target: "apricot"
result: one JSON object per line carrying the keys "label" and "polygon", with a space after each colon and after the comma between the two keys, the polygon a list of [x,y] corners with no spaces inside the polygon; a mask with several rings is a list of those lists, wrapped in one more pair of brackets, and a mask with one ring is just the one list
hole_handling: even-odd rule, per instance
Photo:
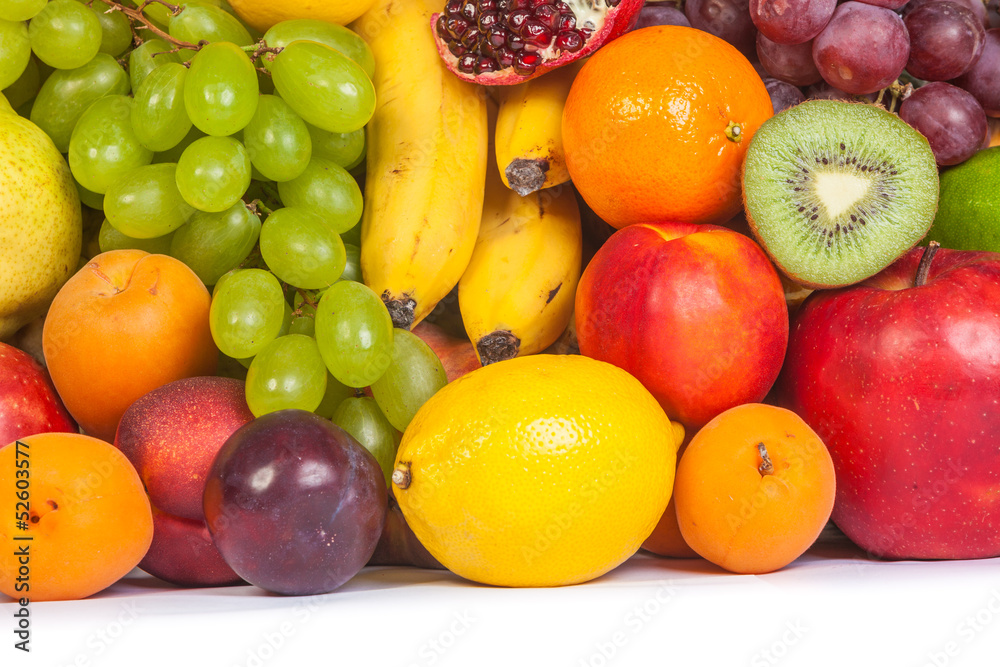
{"label": "apricot", "polygon": [[832,459],[824,443],[802,419],[789,410],[764,404],[746,404],[724,411],[698,431],[689,444],[678,466],[674,489],[678,524],[684,541],[702,557],[731,572],[760,574],[780,569],[802,555],[816,540],[832,514],[835,492],[835,474]]}
{"label": "apricot", "polygon": [[181,378],[214,375],[219,354],[208,326],[210,294],[195,273],[179,260],[138,250],[113,250],[94,257],[61,288],[51,305],[43,329],[43,351],[51,378],[68,411],[87,434],[112,442],[120,419],[131,403],[152,390]]}
{"label": "apricot", "polygon": [[[0,591],[7,596],[35,601],[81,599],[103,590],[132,570],[146,554],[153,537],[152,511],[138,474],[123,454],[109,443],[78,433],[47,433],[28,436],[0,449],[0,509]],[[24,494],[18,498],[15,489]]]}

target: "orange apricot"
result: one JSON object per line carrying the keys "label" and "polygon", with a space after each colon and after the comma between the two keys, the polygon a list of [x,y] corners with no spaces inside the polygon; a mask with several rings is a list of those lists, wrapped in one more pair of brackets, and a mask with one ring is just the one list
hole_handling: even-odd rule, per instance
{"label": "orange apricot", "polygon": [[684,541],[702,557],[731,572],[760,574],[780,569],[795,560],[813,544],[831,515],[835,492],[835,472],[829,452],[817,434],[796,414],[785,409],[763,404],[746,404],[729,409],[713,419],[696,434],[685,451],[678,466],[674,490],[678,522]]}
{"label": "orange apricot", "polygon": [[87,434],[112,442],[120,419],[132,402],[154,389],[181,378],[214,375],[219,354],[209,328],[210,294],[195,273],[180,261],[165,255],[154,255],[138,250],[115,250],[98,255],[77,272],[58,292],[49,310],[43,328],[43,353],[53,382],[68,411]]}
{"label": "orange apricot", "polygon": [[7,596],[35,601],[81,599],[103,590],[132,570],[147,552],[153,537],[152,511],[138,474],[123,453],[107,442],[77,433],[46,433],[25,437],[0,449],[0,515],[0,591]]}

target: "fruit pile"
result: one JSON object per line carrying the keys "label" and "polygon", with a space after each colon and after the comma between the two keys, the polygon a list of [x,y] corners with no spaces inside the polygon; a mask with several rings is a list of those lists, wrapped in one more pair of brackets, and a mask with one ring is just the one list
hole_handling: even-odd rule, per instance
{"label": "fruit pile", "polygon": [[666,557],[701,557],[733,573],[766,573],[785,567],[809,549],[829,520],[873,557],[938,559],[1000,557],[1000,411],[1000,202],[993,187],[1000,158],[1000,14],[976,0],[810,1],[365,0],[305,8],[255,1],[0,0],[0,239],[0,458],[0,545],[31,535],[40,551],[70,555],[70,568],[39,557],[25,589],[13,547],[0,554],[0,593],[25,600],[80,599],[108,587],[135,567],[181,587],[255,584],[276,594],[303,595],[334,591],[368,564],[442,567],[473,581],[506,586],[552,586],[589,582],[644,549]]}

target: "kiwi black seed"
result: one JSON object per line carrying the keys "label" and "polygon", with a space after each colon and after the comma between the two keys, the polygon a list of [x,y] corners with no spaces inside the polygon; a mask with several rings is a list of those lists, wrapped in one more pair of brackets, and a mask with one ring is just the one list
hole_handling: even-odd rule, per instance
{"label": "kiwi black seed", "polygon": [[783,111],[762,124],[753,137],[747,151],[743,174],[744,203],[751,230],[779,268],[795,281],[811,287],[833,287],[856,283],[877,273],[917,243],[929,230],[937,209],[939,183],[935,158],[925,138],[894,114],[870,104],[813,99]]}

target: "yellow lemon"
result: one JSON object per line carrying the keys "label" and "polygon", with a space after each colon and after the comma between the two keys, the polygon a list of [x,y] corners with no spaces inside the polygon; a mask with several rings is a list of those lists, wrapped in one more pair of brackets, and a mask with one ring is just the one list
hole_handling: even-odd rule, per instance
{"label": "yellow lemon", "polygon": [[244,22],[262,33],[281,21],[296,19],[317,19],[341,25],[345,25],[359,17],[374,5],[374,0],[301,0],[297,2],[280,3],[269,0],[230,0],[229,4]]}
{"label": "yellow lemon", "polygon": [[473,371],[440,390],[420,409],[406,430],[397,455],[393,477],[394,493],[408,523],[426,549],[451,571],[472,581],[503,586],[555,586],[585,582],[608,572],[634,554],[660,518],[671,495],[677,448],[683,436],[682,426],[670,422],[654,398],[635,378],[615,366],[582,356],[537,355],[516,358]]}

